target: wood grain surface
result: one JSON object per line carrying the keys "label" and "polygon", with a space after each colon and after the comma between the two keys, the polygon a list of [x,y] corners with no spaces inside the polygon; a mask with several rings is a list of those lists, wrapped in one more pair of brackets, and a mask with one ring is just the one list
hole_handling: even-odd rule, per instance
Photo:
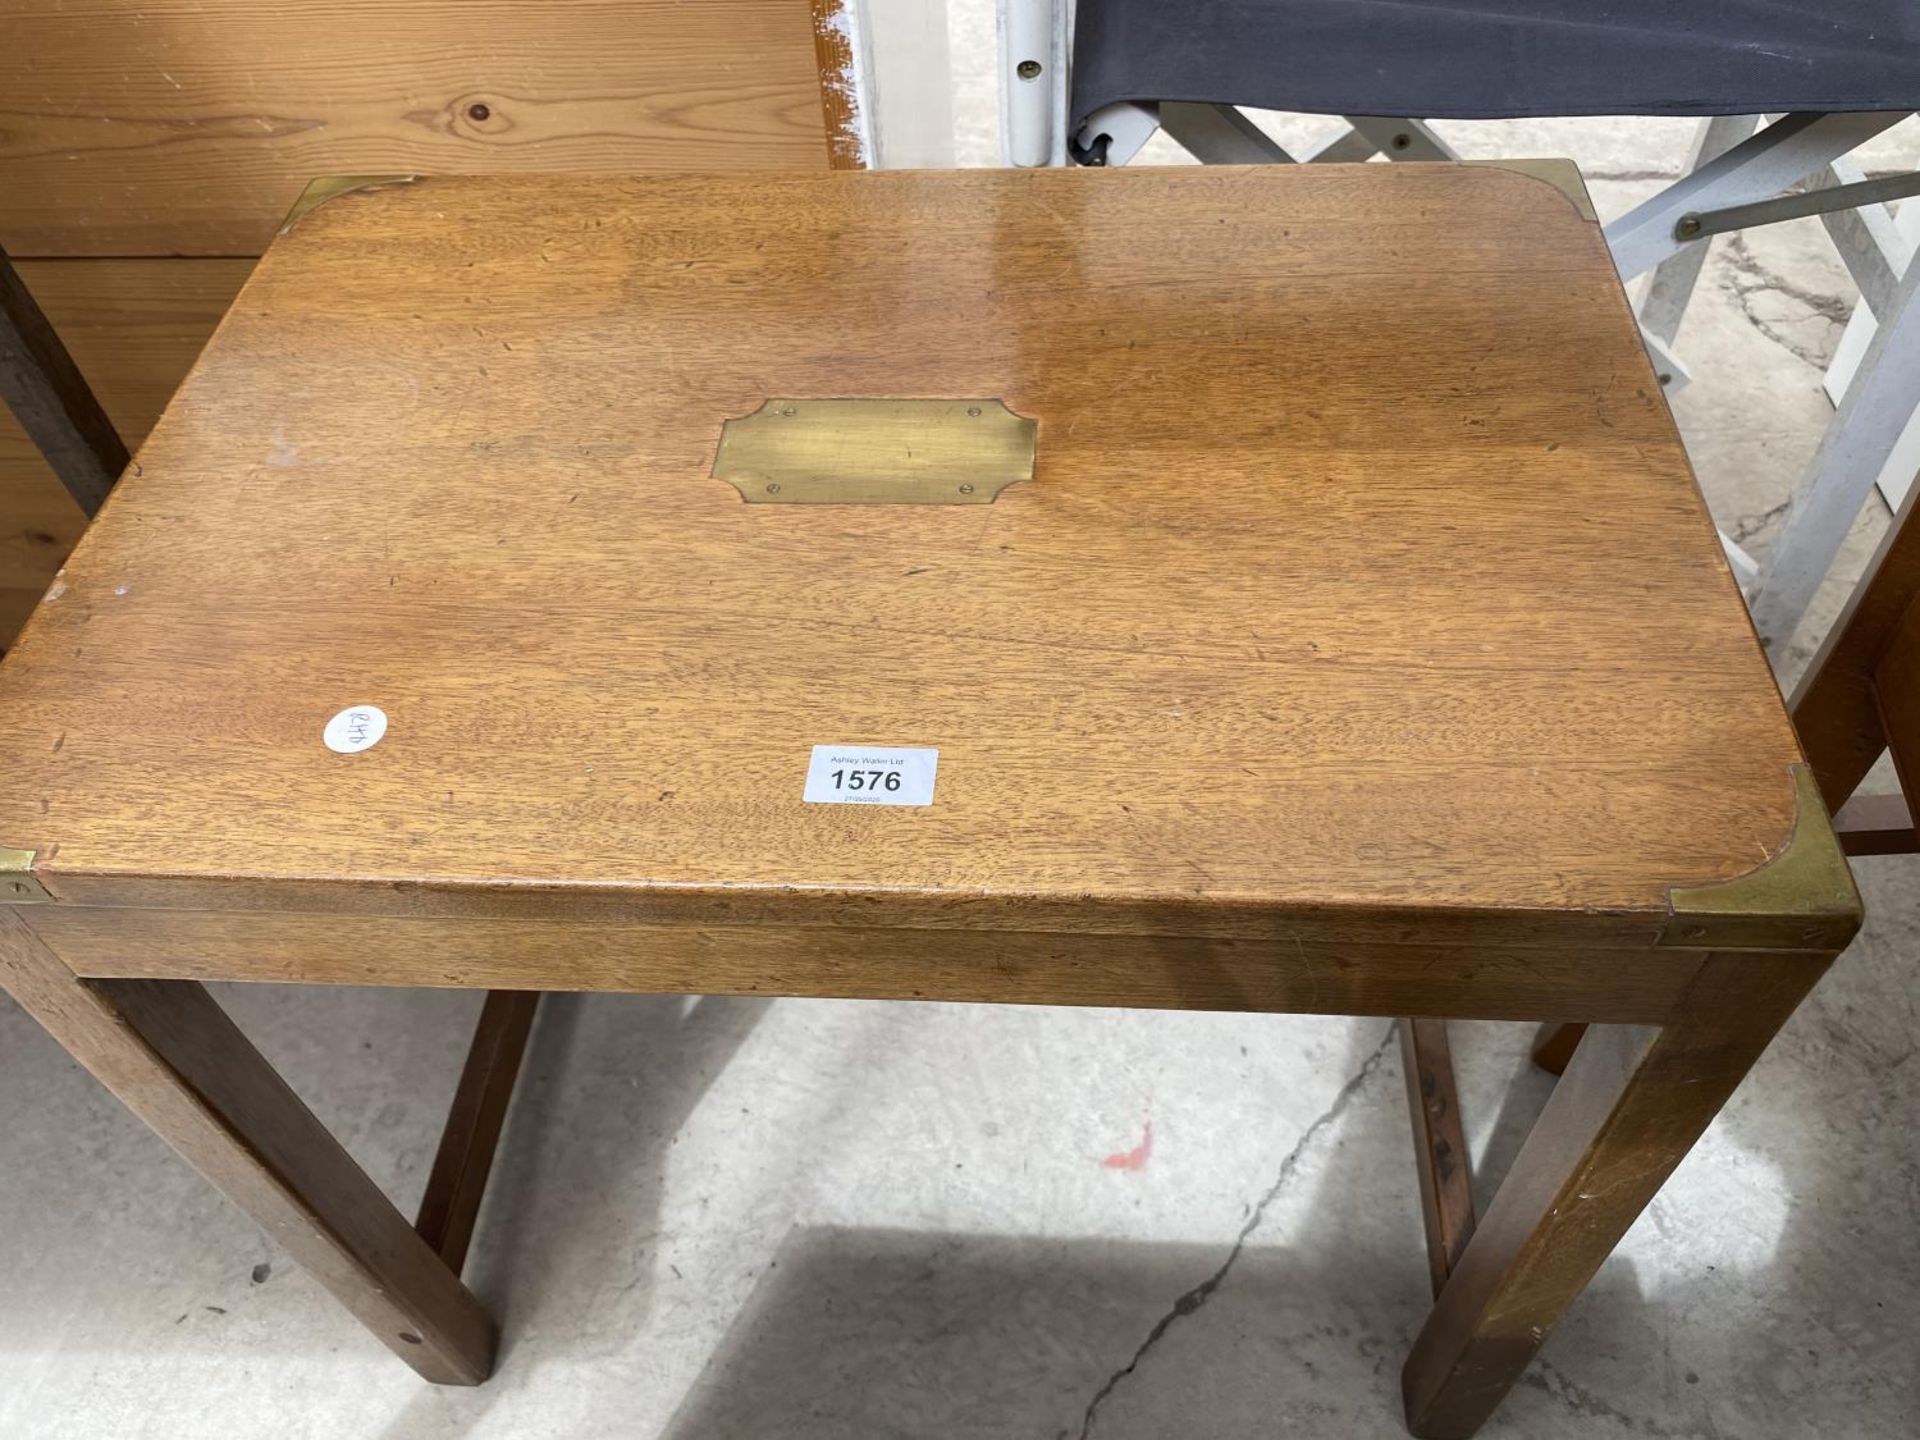
{"label": "wood grain surface", "polygon": [[18,256],[135,255],[257,255],[309,179],[332,173],[626,172],[646,169],[822,168],[829,157],[809,0],[338,0],[16,0],[0,10],[0,240]]}
{"label": "wood grain surface", "polygon": [[416,1216],[415,1229],[456,1276],[463,1268],[540,1000],[539,992],[494,991],[487,996],[475,1029]]}
{"label": "wood grain surface", "polygon": [[1399,1023],[1400,1055],[1411,1120],[1417,1190],[1426,1238],[1432,1292],[1438,1298],[1471,1238],[1476,1219],[1472,1185],[1472,1165],[1452,1062],[1446,1019],[1406,1017]]}
{"label": "wood grain surface", "polygon": [[696,994],[785,995],[1319,1014],[1532,1019],[1549,1012],[1583,1020],[1659,1023],[1669,1018],[1694,971],[1699,952],[1335,939],[1211,937],[950,929],[914,933],[886,927],[646,924],[600,919],[399,919],[382,916],[231,910],[209,912],[43,904],[22,908],[34,930],[74,972],[89,978],[150,978]]}
{"label": "wood grain surface", "polygon": [[[313,883],[342,905],[420,881],[457,896],[531,885],[744,903],[774,922],[827,894],[964,925],[1119,906],[1151,933],[1202,933],[1212,909],[1398,921],[1469,912],[1563,939],[1664,908],[1667,888],[1747,873],[1790,833],[1794,741],[1596,230],[1554,188],[1511,172],[1439,165],[1153,171],[440,179],[333,200],[278,242],[0,674],[0,843],[36,849],[52,892],[187,885],[200,905],[248,905],[253,882]],[[750,506],[708,473],[721,424],[773,396],[995,396],[1040,422],[1036,475],[987,506]],[[812,743],[939,746],[937,801],[916,809],[801,804]],[[392,718],[377,748],[338,756],[320,744],[330,714],[371,702]]]}
{"label": "wood grain surface", "polygon": [[1904,794],[1859,792],[1843,804],[1833,818],[1836,835],[1848,857],[1920,852],[1920,832],[1916,832],[1912,809]]}
{"label": "wood grain surface", "polygon": [[[252,267],[247,260],[27,260],[18,266],[21,277],[74,358],[122,437],[133,447],[144,439]],[[7,643],[48,586],[85,525],[85,517],[12,416],[0,408],[0,646]]]}
{"label": "wood grain surface", "polygon": [[[1920,615],[1913,609],[1920,600],[1920,526],[1912,522],[1920,505],[1920,487],[1904,502],[1835,623],[1795,687],[1790,704],[1791,715],[1827,804],[1837,813],[1890,746],[1882,695],[1880,670],[1900,644],[1903,632],[1920,627]],[[1920,735],[1908,734],[1904,745],[1910,758],[1920,743]]]}
{"label": "wood grain surface", "polygon": [[1920,795],[1920,608],[1910,607],[1888,637],[1873,674],[1874,689],[1900,791],[1907,796]]}

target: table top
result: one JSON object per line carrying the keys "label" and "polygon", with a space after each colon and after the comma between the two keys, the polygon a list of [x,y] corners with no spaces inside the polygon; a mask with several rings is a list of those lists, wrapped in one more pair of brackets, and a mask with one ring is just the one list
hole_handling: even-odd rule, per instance
{"label": "table top", "polygon": [[[1150,170],[422,180],[343,194],[300,218],[275,244],[0,672],[0,845],[36,850],[35,875],[57,901],[248,905],[295,881],[340,907],[377,890],[615,893],[668,914],[691,897],[764,915],[850,913],[988,926],[1100,908],[1173,932],[1234,913],[1663,913],[1669,888],[1745,875],[1781,850],[1794,826],[1796,745],[1593,220],[1554,184],[1501,168],[1431,164]],[[1034,470],[986,504],[751,504],[712,471],[723,424],[780,397],[994,401],[1038,423]],[[810,804],[802,798],[814,745],[938,749],[932,804]],[[330,717],[357,705],[384,711],[385,736],[353,754],[322,743]]]}

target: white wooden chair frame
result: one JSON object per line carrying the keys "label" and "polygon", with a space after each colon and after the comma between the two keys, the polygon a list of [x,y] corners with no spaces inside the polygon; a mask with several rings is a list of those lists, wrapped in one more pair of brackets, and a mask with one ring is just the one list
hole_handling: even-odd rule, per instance
{"label": "white wooden chair frame", "polygon": [[[1878,327],[1871,307],[1863,300],[1858,303],[1826,374],[1825,388],[1832,402],[1838,407],[1858,369]],[[1920,411],[1906,427],[1877,483],[1888,509],[1898,513],[1920,472]],[[1896,269],[1903,273],[1920,247],[1920,204],[1902,206],[1895,219],[1893,243]]]}
{"label": "white wooden chair frame", "polygon": [[[1910,303],[1920,268],[1909,263],[1920,231],[1918,200],[1905,208],[1901,225],[1882,204],[1828,211],[1820,217],[1861,293],[1861,310],[1829,386],[1838,406],[1764,565],[1756,562],[1723,533],[1722,543],[1747,595],[1762,639],[1779,652],[1797,629],[1876,481],[1903,487],[1920,461],[1920,305]],[[1761,127],[1761,116],[1714,117],[1701,122],[1686,176],[1605,228],[1623,282],[1650,275],[1637,306],[1644,337],[1663,386],[1685,384],[1688,373],[1671,348],[1712,239],[1681,239],[1675,230],[1683,216],[1767,200],[1797,186],[1821,190],[1862,178],[1849,153],[1907,116],[1902,112],[1786,114]],[[1104,136],[1104,163],[1124,164],[1160,129],[1204,163],[1305,163],[1458,158],[1442,139],[1420,120],[1346,115],[1347,128],[1310,154],[1294,156],[1233,106],[1180,103],[1108,106],[1086,127]],[[1060,164],[1066,159],[1070,6],[1051,0],[1000,0],[1004,149],[1009,164]]]}

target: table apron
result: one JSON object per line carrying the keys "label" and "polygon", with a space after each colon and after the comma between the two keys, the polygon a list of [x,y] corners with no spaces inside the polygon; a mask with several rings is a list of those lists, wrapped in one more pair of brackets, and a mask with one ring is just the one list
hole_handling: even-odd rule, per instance
{"label": "table apron", "polygon": [[94,977],[652,993],[746,994],[1358,1015],[1665,1023],[1696,973],[1701,956],[1686,950],[1316,942],[1103,934],[798,927],[663,925],[599,920],[427,918],[49,906],[22,907],[34,930],[77,975]]}

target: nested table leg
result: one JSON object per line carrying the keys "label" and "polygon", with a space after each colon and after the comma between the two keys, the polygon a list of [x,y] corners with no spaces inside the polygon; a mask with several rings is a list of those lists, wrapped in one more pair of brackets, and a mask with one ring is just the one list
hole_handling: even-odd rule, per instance
{"label": "nested table leg", "polygon": [[1591,1026],[1435,1304],[1404,1368],[1403,1389],[1409,1429],[1428,1440],[1471,1436],[1501,1402],[1560,1317],[1704,1130],[1826,965],[1825,956],[1738,953],[1707,956],[1676,1020],[1663,1027]]}
{"label": "nested table leg", "polygon": [[87,517],[95,515],[130,459],[126,447],[67,351],[4,254],[0,250],[0,397]]}
{"label": "nested table leg", "polygon": [[1407,1017],[1399,1022],[1404,1078],[1407,1085],[1415,1153],[1433,1292],[1437,1298],[1469,1241],[1475,1224],[1469,1153],[1459,1110],[1446,1020]]}
{"label": "nested table leg", "polygon": [[496,1341],[495,1324],[458,1278],[340,1146],[198,983],[183,981],[94,981],[77,979],[10,908],[0,907],[0,983],[83,1065],[284,1247],[390,1348],[429,1381],[477,1385],[491,1371]]}
{"label": "nested table leg", "polygon": [[1564,1073],[1586,1029],[1585,1024],[1548,1022],[1537,1031],[1532,1050],[1532,1061],[1540,1068],[1557,1076]]}

